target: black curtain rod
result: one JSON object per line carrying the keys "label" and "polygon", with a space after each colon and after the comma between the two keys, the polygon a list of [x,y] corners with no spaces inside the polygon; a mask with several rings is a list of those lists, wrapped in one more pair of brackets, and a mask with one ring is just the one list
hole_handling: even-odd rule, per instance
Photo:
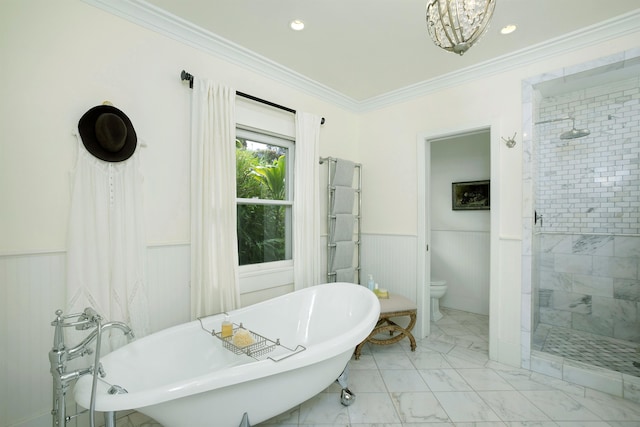
{"label": "black curtain rod", "polygon": [[[256,97],[236,90],[236,95],[257,102],[276,108],[282,110],[289,112],[296,115],[296,110],[274,103],[273,102]],[[184,80],[189,80],[189,88],[193,89],[194,76],[182,69],[181,76],[181,80],[186,81]],[[325,119],[324,116],[321,120],[321,124],[325,124]]]}

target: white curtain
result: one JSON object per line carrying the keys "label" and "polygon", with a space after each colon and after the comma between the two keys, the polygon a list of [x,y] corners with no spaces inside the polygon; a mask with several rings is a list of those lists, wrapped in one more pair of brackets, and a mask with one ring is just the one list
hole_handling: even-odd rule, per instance
{"label": "white curtain", "polygon": [[192,101],[191,170],[191,318],[233,310],[239,306],[238,262],[236,228],[235,102],[235,90],[207,80],[195,78]]}
{"label": "white curtain", "polygon": [[294,286],[296,290],[315,285],[320,283],[320,214],[319,191],[319,140],[321,117],[312,114],[301,112],[296,112],[296,150],[293,212],[294,216]]}
{"label": "white curtain", "polygon": [[[92,156],[78,140],[78,155],[74,176],[68,232],[67,267],[67,314],[81,313],[86,307],[92,307],[101,315],[104,321],[121,321],[127,323],[138,338],[149,334],[149,321],[145,266],[146,260],[142,198],[142,177],[139,171],[138,152],[125,161],[113,163],[100,160]],[[102,349],[105,353],[128,342],[121,331],[114,331],[109,339],[102,339]],[[78,342],[86,336],[86,331],[78,332],[68,327],[66,333],[69,342]]]}

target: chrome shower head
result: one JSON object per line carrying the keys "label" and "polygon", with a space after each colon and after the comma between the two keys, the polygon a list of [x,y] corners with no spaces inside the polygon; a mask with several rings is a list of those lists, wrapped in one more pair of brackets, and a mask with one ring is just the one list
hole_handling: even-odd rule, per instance
{"label": "chrome shower head", "polygon": [[562,140],[566,140],[575,139],[587,136],[591,133],[588,129],[576,129],[575,126],[575,119],[571,118],[573,125],[571,130],[564,132],[560,135],[560,139]]}

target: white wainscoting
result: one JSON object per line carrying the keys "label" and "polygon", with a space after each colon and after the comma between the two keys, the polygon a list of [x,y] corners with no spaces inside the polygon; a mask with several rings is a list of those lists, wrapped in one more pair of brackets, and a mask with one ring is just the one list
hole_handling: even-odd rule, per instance
{"label": "white wainscoting", "polygon": [[12,425],[51,426],[51,405],[52,383],[49,371],[48,353],[53,343],[53,328],[50,324],[55,316],[55,310],[64,306],[65,258],[64,253],[51,253],[49,254],[21,255],[0,257],[0,281],[2,289],[1,308],[3,317],[2,332],[2,370],[0,376],[0,420],[3,427]]}
{"label": "white wainscoting", "polygon": [[[64,309],[66,290],[66,255],[63,251],[53,253],[0,256],[0,330],[2,342],[2,367],[0,371],[0,426],[47,427],[51,426],[52,381],[49,371],[48,353],[53,343],[53,329],[51,323],[58,308]],[[147,269],[151,330],[156,331],[189,320],[190,303],[189,276],[189,245],[151,246],[147,252]]]}
{"label": "white wainscoting", "polygon": [[453,231],[431,230],[431,277],[447,281],[448,289],[446,294],[440,301],[441,306],[485,315],[489,315],[490,275],[490,233],[486,231]]}
{"label": "white wainscoting", "polygon": [[366,284],[368,279],[368,275],[372,274],[375,282],[381,287],[402,295],[416,302],[417,288],[416,265],[417,259],[417,236],[395,235],[363,234],[361,237],[362,253],[361,283]]}

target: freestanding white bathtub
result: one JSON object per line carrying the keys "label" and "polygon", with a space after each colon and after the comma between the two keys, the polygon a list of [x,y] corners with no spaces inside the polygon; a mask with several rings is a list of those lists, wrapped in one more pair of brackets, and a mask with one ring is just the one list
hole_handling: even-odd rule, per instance
{"label": "freestanding white bathtub", "polygon": [[[155,419],[165,427],[238,426],[246,412],[251,424],[257,424],[294,407],[322,391],[338,378],[347,364],[357,344],[366,338],[378,320],[380,307],[377,297],[365,287],[346,283],[330,283],[311,287],[231,312],[229,320],[271,340],[280,340],[274,351],[257,358],[235,353],[223,346],[223,341],[211,334],[211,330],[220,331],[223,314],[215,315],[164,330],[135,341],[101,358],[106,376],[99,381],[95,405],[96,411],[107,412],[134,409]],[[76,383],[74,394],[77,403],[89,409],[92,377],[87,374]],[[114,385],[126,388],[127,394],[109,394],[108,390]]]}

